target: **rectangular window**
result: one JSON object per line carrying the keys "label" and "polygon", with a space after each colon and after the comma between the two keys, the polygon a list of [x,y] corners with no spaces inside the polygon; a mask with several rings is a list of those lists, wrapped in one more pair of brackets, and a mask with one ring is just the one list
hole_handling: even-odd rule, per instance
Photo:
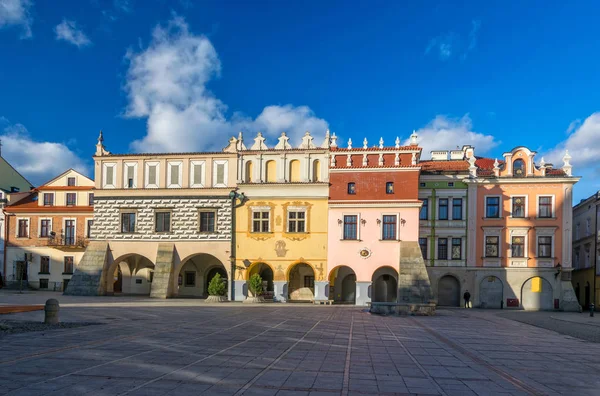
{"label": "rectangular window", "polygon": [[498,197],[486,197],[486,218],[499,218],[500,216],[500,198]]}
{"label": "rectangular window", "polygon": [[75,245],[75,220],[65,220],[65,230],[64,237],[65,235],[64,245],[67,246],[71,246]]}
{"label": "rectangular window", "polygon": [[397,215],[384,215],[383,218],[382,240],[396,240],[397,220]]}
{"label": "rectangular window", "polygon": [[455,220],[462,220],[463,217],[462,212],[463,212],[462,207],[462,199],[460,198],[454,198],[452,202],[452,219]]}
{"label": "rectangular window", "polygon": [[356,194],[356,190],[355,183],[353,182],[349,182],[347,186],[347,193],[350,194]]}
{"label": "rectangular window", "polygon": [[438,241],[438,259],[441,260],[447,260],[448,258],[448,239],[444,238],[439,238]]}
{"label": "rectangular window", "polygon": [[50,257],[46,256],[41,256],[40,259],[40,273],[43,274],[49,274],[50,272]]}
{"label": "rectangular window", "polygon": [[51,227],[51,220],[49,219],[42,219],[40,222],[40,237],[47,237],[50,235]]}
{"label": "rectangular window", "polygon": [[441,220],[448,220],[448,199],[446,198],[440,198],[439,201],[439,214],[438,218]]}
{"label": "rectangular window", "polygon": [[394,183],[392,182],[387,182],[386,185],[386,194],[393,194],[394,192]]}
{"label": "rectangular window", "polygon": [[155,232],[170,232],[171,220],[171,213],[169,212],[156,212],[155,215]]}
{"label": "rectangular window", "polygon": [[216,183],[220,185],[224,185],[225,183],[225,164],[217,164],[216,171]]}
{"label": "rectangular window", "polygon": [[304,287],[309,288],[314,288],[314,276],[304,276]]}
{"label": "rectangular window", "polygon": [[512,200],[512,217],[515,218],[524,218],[525,216],[525,206],[526,198],[521,196],[519,197],[513,197]]}
{"label": "rectangular window", "polygon": [[449,182],[447,183],[448,187],[454,187],[454,182]]}
{"label": "rectangular window", "polygon": [[462,239],[460,238],[452,238],[452,260],[461,260],[462,256]]}
{"label": "rectangular window", "polygon": [[114,185],[114,170],[115,168],[113,164],[113,166],[109,166],[107,165],[105,169],[106,173],[104,174],[106,175],[105,186],[110,186]]}
{"label": "rectangular window", "polygon": [[270,212],[267,210],[260,211],[253,211],[253,232],[257,233],[264,232],[269,232],[269,223]]}
{"label": "rectangular window", "polygon": [[525,238],[522,236],[514,236],[513,238],[512,236],[511,251],[511,256],[514,257],[520,258],[524,257],[524,242]]}
{"label": "rectangular window", "polygon": [[29,221],[26,219],[19,219],[18,222],[18,232],[17,236],[23,238],[24,238],[29,236],[28,229]]}
{"label": "rectangular window", "polygon": [[196,279],[196,272],[186,271],[185,274],[184,286],[187,287],[195,287]]}
{"label": "rectangular window", "polygon": [[88,197],[88,202],[89,206],[93,206],[94,204],[94,194],[92,193],[90,193]]}
{"label": "rectangular window", "polygon": [[343,223],[344,228],[343,229],[343,240],[358,240],[357,233],[357,215],[345,215]]}
{"label": "rectangular window", "polygon": [[543,258],[551,258],[552,254],[552,237],[550,236],[542,236],[538,237],[538,257]]}
{"label": "rectangular window", "polygon": [[66,193],[66,202],[67,206],[72,206],[76,205],[76,193]]}
{"label": "rectangular window", "polygon": [[427,259],[427,238],[419,238],[419,244],[421,251],[423,259]]}
{"label": "rectangular window", "polygon": [[39,288],[42,289],[48,289],[49,281],[48,279],[40,279],[39,282]]}
{"label": "rectangular window", "polygon": [[497,236],[486,236],[485,239],[485,257],[499,257],[499,237]]}
{"label": "rectangular window", "polygon": [[205,233],[214,233],[215,231],[215,222],[216,212],[212,211],[201,211],[200,214],[200,232]]}
{"label": "rectangular window", "polygon": [[136,172],[137,164],[133,163],[129,163],[131,164],[124,164],[124,170],[125,168],[124,176],[124,180],[125,188],[135,188],[136,186]]}
{"label": "rectangular window", "polygon": [[92,219],[88,219],[86,223],[87,226],[86,231],[86,236],[87,238],[91,238],[92,231],[93,221]]}
{"label": "rectangular window", "polygon": [[74,186],[76,185],[76,181],[75,177],[68,177],[67,182],[67,186]]}
{"label": "rectangular window", "polygon": [[420,220],[428,220],[428,199],[423,199],[422,202],[423,202],[422,206],[420,210],[419,217]]}
{"label": "rectangular window", "polygon": [[157,170],[158,166],[156,165],[149,165],[148,168],[148,185],[157,185]]}
{"label": "rectangular window", "polygon": [[293,233],[297,232],[299,233],[306,232],[306,211],[295,210],[297,211],[288,211],[288,232]]}
{"label": "rectangular window", "polygon": [[54,193],[44,193],[43,196],[43,202],[44,206],[53,206],[54,204]]}
{"label": "rectangular window", "polygon": [[74,257],[72,256],[65,256],[64,259],[64,274],[73,274],[73,269]]}
{"label": "rectangular window", "polygon": [[121,213],[121,232],[124,233],[134,233],[135,231],[136,213]]}
{"label": "rectangular window", "polygon": [[192,188],[203,187],[204,183],[204,161],[191,161],[190,172],[190,183]]}
{"label": "rectangular window", "polygon": [[544,197],[539,197],[539,215],[537,215],[541,218],[552,218],[553,213],[552,202],[552,197],[548,196],[542,196]]}

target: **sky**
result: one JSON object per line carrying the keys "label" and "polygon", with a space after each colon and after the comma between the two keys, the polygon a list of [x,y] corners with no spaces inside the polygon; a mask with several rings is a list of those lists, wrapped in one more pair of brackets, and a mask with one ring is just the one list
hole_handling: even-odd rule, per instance
{"label": "sky", "polygon": [[152,0],[0,0],[0,136],[3,156],[35,184],[41,184],[72,166],[91,176],[95,146],[99,131],[103,129],[106,147],[112,153],[221,150],[229,137],[243,131],[246,144],[261,130],[272,146],[284,130],[296,144],[307,129],[320,144],[327,128],[337,135],[342,146],[351,138],[355,147],[366,137],[372,146],[382,137],[390,146],[398,136],[404,143],[415,129],[426,160],[431,150],[451,150],[466,144],[474,145],[476,156],[498,157],[517,146],[527,146],[556,167],[562,166],[564,151],[568,148],[575,175],[584,177],[574,188],[574,203],[600,190],[600,51],[600,1],[386,1]]}

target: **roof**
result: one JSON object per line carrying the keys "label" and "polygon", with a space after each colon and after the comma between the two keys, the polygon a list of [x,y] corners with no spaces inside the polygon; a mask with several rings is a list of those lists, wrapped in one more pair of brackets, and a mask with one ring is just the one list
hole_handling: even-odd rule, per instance
{"label": "roof", "polygon": [[425,161],[420,161],[419,164],[423,173],[432,172],[468,172],[469,167],[469,163],[465,160],[427,160]]}
{"label": "roof", "polygon": [[5,158],[0,155],[0,160],[1,160],[21,178],[28,184],[29,184],[29,188],[32,189],[34,185],[28,180],[11,165]]}
{"label": "roof", "polygon": [[126,153],[122,154],[114,153],[107,154],[100,156],[94,156],[94,158],[98,158],[100,159],[104,158],[117,157],[153,157],[160,156],[164,157],[169,156],[192,156],[215,155],[231,156],[235,156],[238,154],[235,152],[231,152],[217,151],[215,152],[179,152],[157,153]]}
{"label": "roof", "polygon": [[[475,164],[478,168],[477,172],[478,176],[494,177],[494,165],[495,159],[487,158],[477,157]],[[565,177],[567,176],[563,169],[546,169],[546,177]],[[505,161],[501,160],[498,160],[499,167],[503,166]],[[539,178],[544,176],[527,176],[526,178]]]}
{"label": "roof", "polygon": [[35,189],[34,191],[85,191],[89,190],[90,191],[94,189],[96,187],[92,186],[48,186],[44,185]]}
{"label": "roof", "polygon": [[43,213],[66,212],[80,213],[83,212],[93,212],[93,206],[40,206],[37,199],[39,195],[36,193],[31,193],[30,195],[12,204],[5,207],[4,211],[8,213],[38,212]]}
{"label": "roof", "polygon": [[422,151],[422,148],[418,146],[399,146],[398,148],[394,147],[385,147],[381,148],[377,147],[370,147],[366,148],[360,147],[354,147],[350,149],[346,148],[334,147],[330,147],[330,151],[335,152],[351,152],[374,151],[372,152],[387,151],[391,152],[398,151]]}
{"label": "roof", "polygon": [[65,171],[59,175],[44,183],[37,189],[39,189],[51,183],[52,183],[65,175],[70,172],[73,172],[80,176],[81,176],[87,179],[93,184],[94,180],[86,176],[74,169],[70,168]]}
{"label": "roof", "polygon": [[[476,157],[475,165],[480,169],[489,170],[493,170],[496,159],[486,158],[480,157]],[[498,160],[499,165],[501,166],[504,164],[504,160]]]}
{"label": "roof", "polygon": [[358,169],[356,170],[363,169],[410,169],[419,170],[421,166],[417,165],[408,165],[404,166],[400,165],[396,166],[397,165],[386,165],[378,166],[380,165],[375,165],[359,166],[361,165],[351,166],[341,165],[339,166],[330,167],[330,172],[340,169]]}

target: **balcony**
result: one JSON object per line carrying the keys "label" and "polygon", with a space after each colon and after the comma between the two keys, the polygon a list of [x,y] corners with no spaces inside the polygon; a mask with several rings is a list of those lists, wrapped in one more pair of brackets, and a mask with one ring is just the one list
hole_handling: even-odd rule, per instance
{"label": "balcony", "polygon": [[78,237],[77,238],[73,237],[66,237],[63,235],[53,235],[48,238],[47,246],[56,248],[75,249],[84,249],[88,246],[88,241],[86,238]]}

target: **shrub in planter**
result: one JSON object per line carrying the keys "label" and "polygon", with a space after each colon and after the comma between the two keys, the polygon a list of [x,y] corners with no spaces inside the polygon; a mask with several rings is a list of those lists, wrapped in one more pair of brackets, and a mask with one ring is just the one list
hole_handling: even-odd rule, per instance
{"label": "shrub in planter", "polygon": [[255,274],[250,277],[248,284],[248,288],[251,293],[253,297],[248,297],[244,302],[252,303],[257,302],[263,302],[264,298],[261,296],[262,290],[262,279],[259,274]]}
{"label": "shrub in planter", "polygon": [[209,299],[208,297],[207,302],[218,302],[227,301],[225,296],[227,289],[227,287],[224,281],[218,272],[210,281],[208,287]]}

